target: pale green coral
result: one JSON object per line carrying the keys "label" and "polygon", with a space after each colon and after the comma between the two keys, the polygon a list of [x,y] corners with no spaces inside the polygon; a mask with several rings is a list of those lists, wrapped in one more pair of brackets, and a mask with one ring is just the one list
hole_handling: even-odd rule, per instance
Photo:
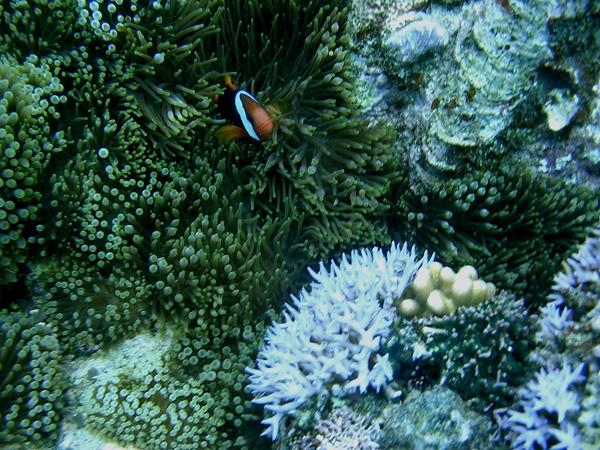
{"label": "pale green coral", "polygon": [[[86,425],[123,444],[133,444],[140,448],[166,448],[176,450],[207,448],[223,449],[243,446],[247,443],[240,429],[234,435],[232,427],[242,427],[242,417],[248,418],[249,403],[243,391],[245,379],[243,369],[246,360],[237,357],[230,347],[222,346],[220,358],[211,358],[196,339],[189,339],[169,328],[160,334],[144,333],[125,341],[117,347],[107,352],[102,352],[90,359],[80,362],[74,376],[78,401],[77,411],[86,416]],[[250,336],[246,336],[238,341],[251,343]],[[188,367],[183,369],[181,363],[186,361]]]}
{"label": "pale green coral", "polygon": [[66,101],[60,80],[53,76],[49,66],[52,61],[41,61],[35,56],[31,56],[21,65],[8,56],[1,56],[0,62],[0,221],[0,284],[15,281],[18,275],[19,266],[25,262],[27,245],[37,242],[35,234],[25,232],[26,227],[34,223],[40,209],[42,196],[41,185],[45,176],[44,172],[52,154],[61,150],[66,144],[63,133],[55,131],[50,124],[60,118],[57,108]]}
{"label": "pale green coral", "polygon": [[27,444],[39,445],[57,440],[59,425],[65,404],[64,390],[66,386],[63,377],[61,363],[61,353],[58,342],[50,327],[41,321],[42,316],[17,313],[7,314],[5,310],[0,313],[0,445]]}

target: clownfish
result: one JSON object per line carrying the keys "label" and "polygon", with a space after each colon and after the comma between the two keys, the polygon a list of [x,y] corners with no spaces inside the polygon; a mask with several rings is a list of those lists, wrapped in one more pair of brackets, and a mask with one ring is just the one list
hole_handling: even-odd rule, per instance
{"label": "clownfish", "polygon": [[232,123],[223,126],[216,132],[219,139],[226,143],[236,139],[245,138],[258,143],[266,141],[272,134],[274,129],[274,121],[265,107],[249,92],[233,84],[230,76],[225,76],[225,83],[226,89],[222,96],[215,96],[214,100],[216,101],[219,111],[222,117]]}

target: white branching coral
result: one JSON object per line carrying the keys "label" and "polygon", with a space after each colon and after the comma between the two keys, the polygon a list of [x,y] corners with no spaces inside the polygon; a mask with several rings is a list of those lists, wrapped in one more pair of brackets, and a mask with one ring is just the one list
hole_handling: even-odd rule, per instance
{"label": "white branching coral", "polygon": [[285,306],[283,322],[273,324],[267,332],[266,343],[259,355],[256,368],[248,368],[251,392],[255,395],[254,403],[263,405],[270,416],[262,422],[268,427],[263,434],[276,439],[284,417],[304,405],[314,396],[325,391],[335,383],[342,383],[341,392],[365,392],[369,386],[378,390],[392,378],[392,370],[387,356],[378,353],[382,342],[388,335],[395,316],[394,300],[401,296],[419,268],[430,261],[427,254],[418,260],[415,248],[409,249],[407,245],[393,244],[387,254],[377,247],[352,252],[349,259],[344,254],[339,265],[332,261],[329,271],[322,262],[318,272],[309,271],[314,280],[308,290],[303,289],[297,297],[291,295],[291,303]]}
{"label": "white branching coral", "polygon": [[532,450],[538,448],[550,448],[576,450],[583,448],[578,429],[574,423],[573,419],[581,408],[578,394],[572,389],[572,385],[585,382],[584,365],[582,364],[573,370],[570,366],[548,370],[543,369],[536,374],[536,379],[531,381],[520,392],[521,399],[518,409],[508,411],[502,425],[510,429],[512,448],[520,450]]}
{"label": "white branching coral", "polygon": [[597,226],[575,254],[568,258],[563,265],[563,270],[555,276],[549,301],[540,311],[536,339],[539,346],[529,357],[543,367],[520,393],[520,400],[514,409],[509,410],[501,423],[508,429],[513,448],[527,450],[543,448],[575,450],[597,448],[600,442],[600,434],[598,424],[597,382],[600,348],[597,343],[600,327],[598,297],[600,282],[600,230]]}
{"label": "white branching coral", "polygon": [[574,322],[570,318],[572,311],[566,306],[561,307],[557,302],[550,302],[541,309],[539,323],[540,328],[536,335],[536,341],[540,343],[548,342],[550,340],[559,339],[563,339],[566,332],[574,328]]}
{"label": "white branching coral", "polygon": [[[578,292],[583,295],[594,286],[600,285],[600,226],[597,226],[589,237],[574,255],[567,259],[563,266],[563,271],[556,275],[554,279],[554,283],[552,288],[553,292],[550,297],[551,299],[559,304],[565,303],[565,296],[570,292]],[[591,292],[590,297],[595,299],[595,292]]]}
{"label": "white branching coral", "polygon": [[319,422],[316,427],[317,434],[316,439],[318,444],[317,449],[322,450],[354,449],[367,450],[378,450],[379,446],[375,438],[379,431],[379,427],[369,419],[357,413],[346,407],[334,409],[328,418]]}

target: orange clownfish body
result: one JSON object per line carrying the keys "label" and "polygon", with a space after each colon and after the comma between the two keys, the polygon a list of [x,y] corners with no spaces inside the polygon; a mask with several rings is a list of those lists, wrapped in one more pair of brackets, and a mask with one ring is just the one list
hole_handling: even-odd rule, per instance
{"label": "orange clownfish body", "polygon": [[273,121],[266,109],[254,96],[247,91],[236,86],[232,82],[230,77],[226,75],[225,80],[226,88],[224,94],[215,98],[220,113],[222,117],[232,123],[219,128],[218,136],[222,141],[227,142],[236,139],[245,138],[258,143],[266,141],[273,133],[274,125]]}

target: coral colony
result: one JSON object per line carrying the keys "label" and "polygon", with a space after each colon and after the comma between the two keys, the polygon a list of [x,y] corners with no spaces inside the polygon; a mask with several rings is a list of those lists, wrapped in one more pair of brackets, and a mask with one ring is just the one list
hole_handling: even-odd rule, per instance
{"label": "coral colony", "polygon": [[333,261],[329,270],[321,263],[318,272],[310,271],[314,280],[308,290],[303,289],[297,297],[292,296],[292,303],[284,306],[284,321],[273,325],[265,335],[266,346],[262,349],[257,361],[257,369],[250,369],[250,389],[256,397],[254,402],[262,405],[274,415],[262,422],[268,426],[265,433],[276,439],[283,418],[335,383],[342,383],[336,388],[340,391],[365,393],[369,386],[377,391],[393,378],[388,354],[379,354],[380,342],[388,337],[395,314],[394,300],[400,297],[420,267],[429,262],[427,255],[417,259],[416,249],[394,244],[386,255],[378,248],[351,253],[349,259],[344,255],[339,266]]}
{"label": "coral colony", "polygon": [[600,260],[599,251],[600,45],[597,34],[600,6],[592,1],[454,0],[5,0],[0,2],[0,450],[397,449],[435,448],[544,450],[600,448]]}

